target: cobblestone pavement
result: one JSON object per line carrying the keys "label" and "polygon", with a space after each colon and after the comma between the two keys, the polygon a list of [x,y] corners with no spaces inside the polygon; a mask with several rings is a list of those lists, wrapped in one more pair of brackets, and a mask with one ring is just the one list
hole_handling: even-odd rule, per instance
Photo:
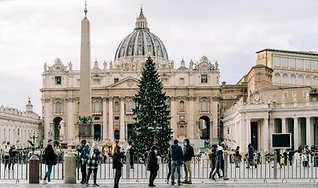
{"label": "cobblestone pavement", "polygon": [[[211,188],[209,187],[218,188],[242,188],[240,187],[249,188],[278,188],[276,187],[283,188],[309,188],[318,187],[318,183],[312,182],[287,182],[289,183],[281,182],[270,182],[266,183],[262,182],[238,182],[236,183],[232,181],[219,181],[221,182],[199,183],[195,183],[191,185],[173,186],[166,184],[162,182],[156,184],[156,187],[162,188],[167,187],[201,188]],[[57,182],[52,182],[52,184],[47,185],[42,183],[38,184],[29,184],[26,182],[22,182],[17,184],[14,182],[2,182],[0,179],[0,187],[11,188],[11,187],[20,188],[42,188],[46,187],[51,188],[49,187],[56,188],[62,188],[93,187],[92,185],[86,186],[78,184],[73,185],[65,184],[61,181]],[[121,182],[120,185],[121,188],[134,188],[132,187],[144,188],[148,187],[148,183],[125,182]],[[110,188],[114,185],[110,182],[99,182],[100,187],[105,187]]]}

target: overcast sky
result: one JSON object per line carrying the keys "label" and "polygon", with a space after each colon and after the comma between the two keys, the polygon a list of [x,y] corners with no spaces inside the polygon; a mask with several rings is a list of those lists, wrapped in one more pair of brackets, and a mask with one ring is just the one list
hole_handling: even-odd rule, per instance
{"label": "overcast sky", "polygon": [[[150,30],[162,40],[166,47],[170,60],[174,60],[178,66],[182,58],[188,63],[191,58],[196,62],[205,54],[211,61],[218,60],[221,73],[221,80],[230,83],[236,83],[255,63],[255,52],[265,48],[273,48],[293,50],[311,50],[318,51],[318,0],[264,0],[162,0],[158,1],[140,0],[88,0],[88,17],[91,23],[91,46],[92,60],[97,59],[101,65],[104,60],[108,62],[113,60],[116,49],[122,39],[132,32],[136,18],[142,5],[149,24]],[[65,63],[73,61],[73,69],[79,69],[80,45],[80,22],[84,15],[84,0],[0,0],[0,104],[17,108],[24,110],[29,94],[37,114],[41,112],[41,94],[39,90],[41,88],[43,65],[46,61],[50,67],[58,56]]]}

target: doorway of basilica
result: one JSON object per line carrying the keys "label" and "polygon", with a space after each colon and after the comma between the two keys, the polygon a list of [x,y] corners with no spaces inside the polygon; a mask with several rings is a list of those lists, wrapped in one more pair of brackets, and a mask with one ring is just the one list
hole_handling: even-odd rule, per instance
{"label": "doorway of basilica", "polygon": [[258,150],[258,138],[259,140],[258,131],[258,122],[251,122],[251,143],[255,150]]}
{"label": "doorway of basilica", "polygon": [[60,117],[55,117],[53,120],[53,130],[54,128],[53,132],[54,140],[56,141],[60,141],[60,132],[61,126],[60,124],[63,119]]}
{"label": "doorway of basilica", "polygon": [[200,139],[209,140],[210,138],[210,118],[206,116],[201,116],[199,119],[199,128],[198,126],[199,131],[198,134],[200,135]]}

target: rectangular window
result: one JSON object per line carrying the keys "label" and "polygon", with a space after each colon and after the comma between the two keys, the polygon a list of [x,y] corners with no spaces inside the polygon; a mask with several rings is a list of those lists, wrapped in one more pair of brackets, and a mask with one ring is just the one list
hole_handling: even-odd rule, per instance
{"label": "rectangular window", "polygon": [[310,62],[309,60],[304,60],[305,69],[308,70],[310,70],[311,69]]}
{"label": "rectangular window", "polygon": [[284,68],[288,68],[289,63],[289,59],[284,57],[283,59],[282,57],[282,67]]}
{"label": "rectangular window", "polygon": [[119,82],[119,78],[114,78],[114,83],[115,83]]}
{"label": "rectangular window", "polygon": [[303,70],[304,68],[303,59],[296,59],[296,68],[299,69]]}
{"label": "rectangular window", "polygon": [[273,66],[276,67],[281,67],[281,58],[279,57],[274,56],[273,61]]}
{"label": "rectangular window", "polygon": [[202,74],[201,77],[201,83],[208,83],[208,79],[207,74]]}
{"label": "rectangular window", "polygon": [[290,58],[290,67],[291,69],[295,69],[296,67],[296,59],[294,58]]}
{"label": "rectangular window", "polygon": [[317,61],[313,61],[312,59],[311,63],[311,67],[313,70],[317,70],[318,69],[317,65]]}
{"label": "rectangular window", "polygon": [[292,91],[292,97],[295,98],[296,96],[296,91]]}
{"label": "rectangular window", "polygon": [[61,85],[61,76],[55,76],[55,85]]}
{"label": "rectangular window", "polygon": [[179,78],[179,84],[184,84],[185,83],[185,79],[183,78]]}
{"label": "rectangular window", "polygon": [[307,90],[303,90],[303,97],[306,97],[308,91]]}
{"label": "rectangular window", "polygon": [[119,120],[119,116],[115,116],[114,120],[115,118],[115,120]]}
{"label": "rectangular window", "polygon": [[93,84],[97,85],[100,84],[100,79],[93,79]]}
{"label": "rectangular window", "polygon": [[284,96],[286,100],[288,97],[288,92],[286,92],[288,91],[284,92]]}
{"label": "rectangular window", "polygon": [[273,95],[273,98],[276,99],[278,98],[278,93],[276,91]]}
{"label": "rectangular window", "polygon": [[100,120],[100,117],[96,116],[95,118],[94,116],[94,120]]}

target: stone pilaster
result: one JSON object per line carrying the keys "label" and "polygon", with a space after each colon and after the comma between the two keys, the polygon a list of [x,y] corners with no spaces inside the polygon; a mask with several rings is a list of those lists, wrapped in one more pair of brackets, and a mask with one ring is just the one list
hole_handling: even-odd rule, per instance
{"label": "stone pilaster", "polygon": [[50,125],[51,121],[51,120],[50,116],[51,118],[52,110],[51,99],[44,99],[44,112],[45,110],[44,117],[44,140],[48,140],[50,136],[49,133],[51,129]]}
{"label": "stone pilaster", "polygon": [[195,134],[195,128],[194,124],[195,126],[194,115],[194,97],[189,97],[189,106],[188,111],[189,115],[189,119],[187,127],[187,137],[191,139],[194,139],[195,137],[194,132]]}
{"label": "stone pilaster", "polygon": [[109,132],[107,130],[108,126],[107,121],[107,100],[104,96],[103,101],[103,124],[102,128],[103,132],[103,136],[102,139],[104,140],[109,137]]}
{"label": "stone pilaster", "polygon": [[175,97],[171,97],[171,103],[170,107],[171,111],[171,127],[173,131],[173,137],[174,139],[177,138],[177,116],[175,103],[176,101],[175,102]]}
{"label": "stone pilaster", "polygon": [[125,99],[123,98],[121,98],[120,103],[120,140],[123,141],[125,140],[125,107],[124,109]]}
{"label": "stone pilaster", "polygon": [[114,140],[114,135],[113,120],[113,98],[109,98],[109,138],[111,141]]}

